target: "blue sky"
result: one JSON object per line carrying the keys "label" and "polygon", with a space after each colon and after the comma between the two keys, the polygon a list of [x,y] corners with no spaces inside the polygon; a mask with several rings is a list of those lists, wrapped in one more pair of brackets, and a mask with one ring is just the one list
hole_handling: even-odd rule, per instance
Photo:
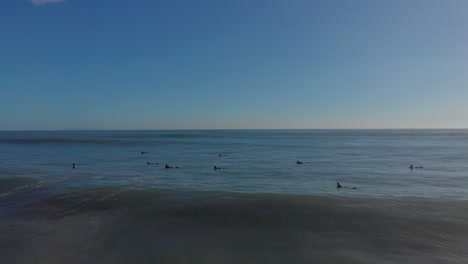
{"label": "blue sky", "polygon": [[293,1],[263,0],[160,1],[140,0],[9,0],[0,2],[0,130],[95,129],[178,129],[293,128],[468,128],[468,1],[462,0],[319,0]]}

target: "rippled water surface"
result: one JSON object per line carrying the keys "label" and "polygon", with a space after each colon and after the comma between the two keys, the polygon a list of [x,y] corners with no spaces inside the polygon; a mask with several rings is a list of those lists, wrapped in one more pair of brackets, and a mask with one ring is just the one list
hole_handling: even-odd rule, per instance
{"label": "rippled water surface", "polygon": [[[102,131],[0,132],[0,263],[241,263],[410,263],[467,263],[468,239],[468,130],[223,130],[219,131]],[[340,189],[335,188],[338,180],[344,187]],[[424,168],[409,169],[410,164]],[[164,169],[165,164],[178,168]],[[223,168],[214,171],[213,166]]]}

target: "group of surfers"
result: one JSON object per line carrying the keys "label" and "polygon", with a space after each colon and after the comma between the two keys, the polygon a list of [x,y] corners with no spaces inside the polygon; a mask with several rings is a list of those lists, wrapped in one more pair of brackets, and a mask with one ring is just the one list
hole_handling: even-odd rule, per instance
{"label": "group of surfers", "polygon": [[[423,166],[413,166],[411,163],[409,167],[412,171],[412,169],[423,168]],[[177,167],[170,166],[167,164],[165,164],[165,169],[178,168],[180,168],[176,166]],[[338,181],[336,187],[338,189],[344,188],[343,187]],[[160,163],[151,162],[147,162],[147,165],[156,165]],[[215,165],[213,168],[215,170],[224,169],[226,168],[222,168]],[[304,164],[304,162],[302,161],[297,160],[296,163],[298,165]],[[228,156],[227,154],[223,154],[219,153],[218,155],[219,157]],[[72,166],[73,169],[76,169],[76,163],[73,163]],[[147,152],[141,151],[140,154],[147,154],[150,152]],[[352,187],[352,189],[357,189],[356,187]]]}

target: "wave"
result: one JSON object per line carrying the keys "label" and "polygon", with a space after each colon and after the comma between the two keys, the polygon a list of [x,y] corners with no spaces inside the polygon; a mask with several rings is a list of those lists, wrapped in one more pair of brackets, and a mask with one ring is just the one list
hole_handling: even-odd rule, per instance
{"label": "wave", "polygon": [[[0,243],[15,240],[21,249],[14,257],[31,256],[27,250],[31,245],[23,240],[43,241],[46,245],[61,244],[60,248],[44,248],[45,252],[40,251],[30,252],[37,260],[47,258],[47,253],[65,251],[75,255],[58,256],[57,262],[65,262],[78,256],[90,258],[79,262],[92,261],[97,254],[109,262],[126,263],[136,259],[159,260],[163,263],[180,262],[214,263],[265,262],[283,263],[287,261],[297,262],[344,263],[425,263],[432,261],[448,263],[456,263],[467,257],[464,246],[468,232],[468,201],[445,201],[421,198],[378,199],[276,194],[255,194],[220,192],[202,192],[186,190],[137,190],[115,187],[77,188],[73,192],[49,193],[36,196],[16,214],[10,214],[11,222],[20,223],[15,229],[5,229],[0,226],[3,236]],[[29,238],[24,239],[25,232],[33,232]],[[169,252],[181,252],[175,256]],[[23,238],[20,242],[18,236]]]}
{"label": "wave", "polygon": [[30,186],[38,183],[40,181],[39,180],[31,178],[25,177],[3,177],[5,178],[0,178],[0,193],[11,191]]}
{"label": "wave", "polygon": [[[158,212],[170,214],[198,216],[231,214],[236,215],[273,215],[280,216],[285,214],[302,216],[310,220],[316,217],[326,215],[333,215],[337,220],[342,218],[339,222],[348,220],[353,217],[398,219],[407,217],[412,218],[421,216],[427,219],[440,220],[439,213],[446,213],[452,217],[462,217],[463,221],[468,220],[468,200],[443,200],[430,198],[412,197],[390,198],[392,199],[377,198],[301,195],[291,194],[245,193],[197,191],[184,189],[179,190],[165,189],[135,189],[108,186],[102,187],[76,189],[72,192],[50,193],[35,202],[32,206],[38,208],[42,206],[53,207],[67,215],[71,212],[79,213],[89,211],[126,210],[132,211],[137,210],[141,213],[147,212],[151,213]],[[10,189],[39,183],[34,179],[19,177],[0,179],[0,187]]]}
{"label": "wave", "polygon": [[[342,139],[347,137],[358,138],[373,137],[371,138],[388,137],[432,136],[445,136],[466,138],[468,130],[190,130],[184,131],[170,130],[166,131],[162,130],[156,130],[154,131],[44,131],[0,132],[0,143],[13,144],[39,144],[43,143],[54,144],[143,144],[154,143],[160,141],[166,142],[170,140],[206,138],[218,139],[221,138],[226,139],[230,138],[243,139],[253,139],[258,140],[263,139],[288,140],[286,146],[292,143],[288,141],[294,139],[302,140],[309,139],[337,138]],[[249,140],[249,144],[254,142]]]}
{"label": "wave", "polygon": [[85,143],[92,144],[111,144],[119,141],[108,139],[92,139],[76,138],[54,137],[38,137],[36,138],[0,138],[0,143],[19,144],[38,144],[43,143],[64,144],[81,144]]}
{"label": "wave", "polygon": [[203,135],[195,133],[194,134],[190,133],[162,133],[143,134],[135,133],[96,133],[96,135],[80,134],[73,135],[75,134],[66,133],[63,135],[50,134],[41,135],[42,133],[37,133],[40,135],[19,135],[21,136],[12,135],[4,136],[0,135],[0,143],[11,144],[144,144],[153,143],[159,140],[174,139],[186,139],[203,137]]}

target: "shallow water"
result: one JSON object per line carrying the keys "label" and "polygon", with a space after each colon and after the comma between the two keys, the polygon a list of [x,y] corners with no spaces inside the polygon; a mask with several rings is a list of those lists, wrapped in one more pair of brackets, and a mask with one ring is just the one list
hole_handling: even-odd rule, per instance
{"label": "shallow water", "polygon": [[[239,130],[235,131],[102,131],[70,132],[0,132],[0,263],[188,263],[285,263],[466,263],[468,259],[468,209],[467,188],[468,130]],[[424,165],[423,169],[408,169],[409,164]],[[166,163],[179,169],[163,169]],[[336,189],[336,181],[340,181],[344,188]],[[213,170],[214,164],[225,169]],[[76,169],[71,168],[72,163],[78,164]],[[304,161],[298,166],[296,160]]]}

